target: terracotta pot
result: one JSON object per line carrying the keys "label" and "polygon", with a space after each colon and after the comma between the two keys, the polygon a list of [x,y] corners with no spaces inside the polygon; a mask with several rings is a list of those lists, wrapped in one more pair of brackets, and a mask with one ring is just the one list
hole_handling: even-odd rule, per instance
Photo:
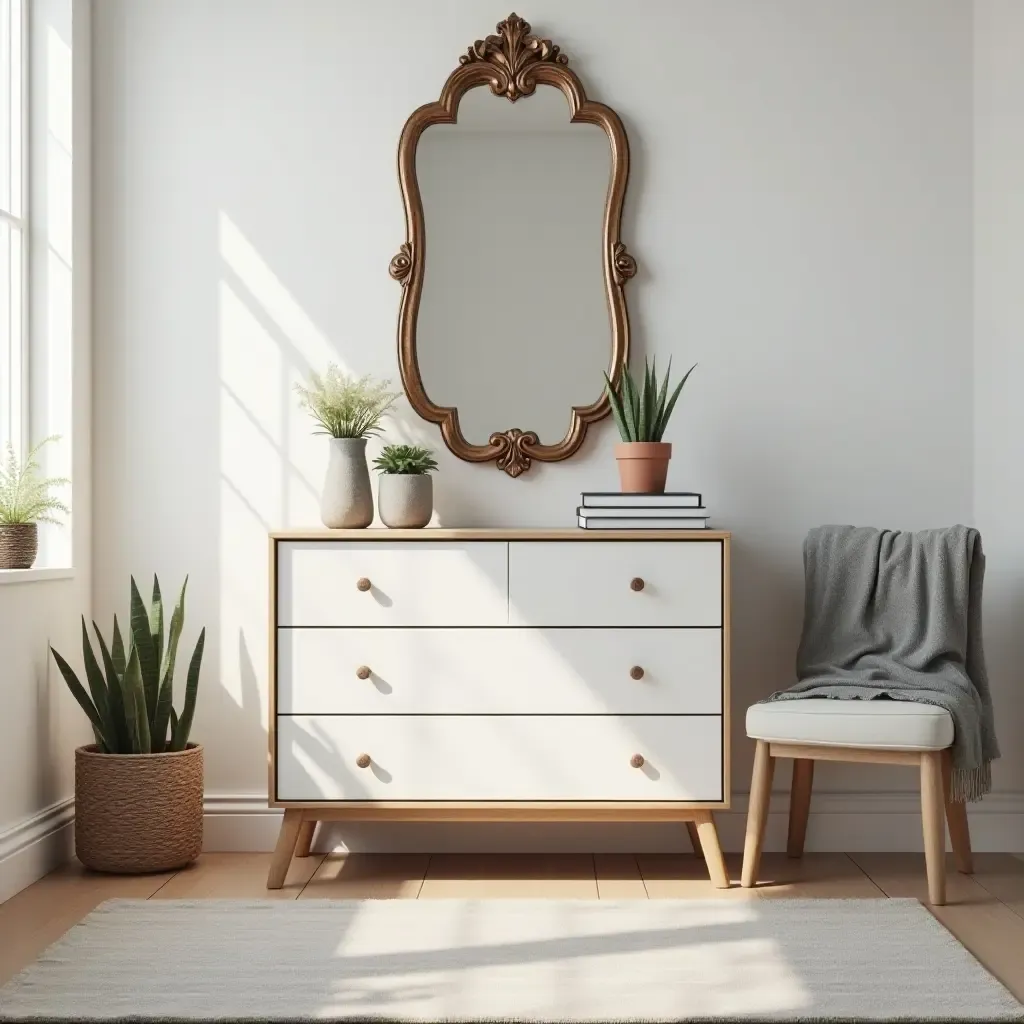
{"label": "terracotta pot", "polygon": [[95,744],[78,748],[75,753],[75,845],[77,858],[86,866],[97,871],[129,874],[167,871],[185,866],[200,854],[203,835],[203,748],[191,743],[183,751],[152,754],[116,754],[98,753]]}
{"label": "terracotta pot", "polygon": [[38,532],[36,522],[26,524],[8,524],[0,525],[0,569],[27,569],[32,567],[38,552]]}
{"label": "terracotta pot", "polygon": [[621,493],[663,493],[666,487],[668,468],[672,450],[672,443],[660,442],[630,442],[615,444],[615,457],[619,468]]}

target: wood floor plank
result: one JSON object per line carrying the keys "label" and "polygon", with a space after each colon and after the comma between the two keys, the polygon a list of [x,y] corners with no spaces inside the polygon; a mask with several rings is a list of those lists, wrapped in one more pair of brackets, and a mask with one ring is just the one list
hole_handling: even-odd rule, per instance
{"label": "wood floor plank", "polygon": [[268,890],[266,886],[271,857],[271,853],[247,852],[243,853],[205,853],[193,864],[177,873],[152,897],[157,899],[238,898],[296,899],[324,858],[324,854],[292,859],[284,885],[281,889]]}
{"label": "wood floor plank", "polygon": [[[807,854],[796,860],[781,853],[763,854],[760,865],[758,883],[752,891],[762,898],[881,898],[885,895],[880,889],[850,857],[842,853],[827,853]],[[923,873],[923,856],[920,866]]]}
{"label": "wood floor plank", "polygon": [[974,854],[974,873],[972,877],[984,888],[1024,919],[1024,861],[1015,855],[991,853]]}
{"label": "wood floor plank", "polygon": [[971,877],[956,872],[951,856],[947,857],[947,905],[934,908],[927,903],[927,887],[923,859],[920,854],[857,854],[850,855],[888,896],[919,899],[947,929],[996,977],[1019,999],[1024,999],[1024,920]]}
{"label": "wood floor plank", "polygon": [[592,854],[434,854],[431,858],[420,896],[426,898],[598,898],[598,890]]}
{"label": "wood floor plank", "polygon": [[595,872],[599,899],[647,899],[647,892],[634,854],[594,854]]}
{"label": "wood floor plank", "polygon": [[[710,879],[707,865],[702,857],[692,854],[638,854],[636,858],[649,898],[656,899],[709,899],[730,898],[739,899],[754,898],[752,890],[741,889],[735,882],[730,889],[716,889]],[[740,855],[726,855],[726,867],[731,878],[738,879],[740,874]]]}
{"label": "wood floor plank", "polygon": [[44,950],[103,901],[114,898],[148,899],[172,877],[173,872],[150,875],[118,876],[89,872],[76,860],[46,876],[0,905],[0,985],[38,957]]}
{"label": "wood floor plank", "polygon": [[330,854],[325,857],[298,897],[302,899],[359,898],[385,899],[418,897],[430,858],[429,854],[388,854],[352,853],[347,854]]}

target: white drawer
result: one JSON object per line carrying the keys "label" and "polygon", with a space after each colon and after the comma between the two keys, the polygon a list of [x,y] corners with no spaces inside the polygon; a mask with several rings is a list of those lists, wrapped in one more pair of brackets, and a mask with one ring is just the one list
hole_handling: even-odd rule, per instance
{"label": "white drawer", "polygon": [[[278,624],[284,626],[357,626],[502,625],[507,623],[507,545],[502,542],[433,542],[424,540],[401,543],[382,541],[283,541],[278,544],[277,578]],[[370,588],[364,591],[357,588],[360,580],[369,580]]]}
{"label": "white drawer", "polygon": [[667,541],[545,541],[511,542],[509,546],[509,614],[512,624],[535,626],[722,626],[722,544],[721,540]]}
{"label": "white drawer", "polygon": [[[606,716],[280,716],[277,720],[277,799],[284,801],[677,801],[714,802],[722,800],[722,721],[720,717]],[[365,752],[372,759],[368,768],[357,767],[357,758]],[[645,757],[641,768],[630,764],[634,753]]]}
{"label": "white drawer", "polygon": [[[445,629],[354,629],[286,628],[278,630],[277,665],[277,711],[287,714],[718,714],[722,712],[722,631],[718,629]],[[640,679],[631,678],[634,667],[643,671]]]}

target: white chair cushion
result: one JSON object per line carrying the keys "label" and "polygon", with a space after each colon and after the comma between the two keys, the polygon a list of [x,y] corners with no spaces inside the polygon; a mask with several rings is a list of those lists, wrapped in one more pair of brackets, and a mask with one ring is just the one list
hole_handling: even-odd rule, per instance
{"label": "white chair cushion", "polygon": [[750,706],[746,716],[746,731],[750,738],[784,743],[843,746],[862,748],[925,750],[942,750],[952,745],[954,734],[953,720],[945,709],[930,705],[886,699],[860,699],[806,698],[783,700]]}

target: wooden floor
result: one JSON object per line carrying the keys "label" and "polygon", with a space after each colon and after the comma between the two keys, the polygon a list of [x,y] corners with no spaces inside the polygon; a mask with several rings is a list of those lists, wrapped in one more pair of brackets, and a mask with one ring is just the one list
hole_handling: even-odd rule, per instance
{"label": "wooden floor", "polygon": [[[676,898],[713,899],[914,897],[926,901],[923,856],[911,854],[810,854],[798,861],[767,853],[762,860],[762,885],[753,890],[716,890],[710,885],[703,862],[692,855],[430,855],[388,854],[316,855],[293,861],[284,888],[269,892],[264,888],[271,854],[208,853],[189,869],[163,875],[124,877],[90,874],[75,863],[60,869],[0,905],[0,984],[15,973],[101,902],[110,898],[271,898],[275,899],[360,898],[530,897],[612,899]],[[949,865],[948,906],[932,909],[935,916],[1023,1002],[1024,997],[1024,861],[1009,854],[975,854],[976,875],[961,876]],[[733,879],[740,877],[738,857],[726,857]]]}

